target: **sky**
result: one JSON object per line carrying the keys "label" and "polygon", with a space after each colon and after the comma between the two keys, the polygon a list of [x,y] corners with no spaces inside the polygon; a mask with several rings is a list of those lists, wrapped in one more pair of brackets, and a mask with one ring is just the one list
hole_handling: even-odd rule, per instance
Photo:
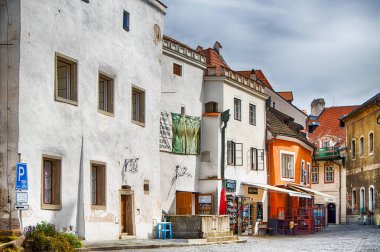
{"label": "sky", "polygon": [[205,48],[212,47],[217,40],[222,44],[222,56],[232,70],[261,69],[276,91],[293,91],[295,105],[310,112],[310,104],[314,98],[325,98],[326,107],[334,106],[359,105],[380,92],[380,1],[376,0],[214,0],[162,0],[168,6],[163,33],[182,42],[195,49],[199,44]]}

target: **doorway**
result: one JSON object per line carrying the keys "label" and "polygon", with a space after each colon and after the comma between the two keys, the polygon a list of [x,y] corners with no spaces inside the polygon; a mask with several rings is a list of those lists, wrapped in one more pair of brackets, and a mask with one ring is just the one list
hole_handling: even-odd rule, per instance
{"label": "doorway", "polygon": [[181,192],[177,191],[176,194],[176,214],[179,215],[191,215],[192,213],[192,192]]}
{"label": "doorway", "polygon": [[134,196],[133,191],[129,191],[129,190],[126,191],[122,190],[120,196],[120,231],[122,235],[133,236],[135,235],[135,229],[134,204]]}
{"label": "doorway", "polygon": [[335,224],[336,222],[336,207],[334,203],[329,203],[327,207],[328,217],[328,223]]}

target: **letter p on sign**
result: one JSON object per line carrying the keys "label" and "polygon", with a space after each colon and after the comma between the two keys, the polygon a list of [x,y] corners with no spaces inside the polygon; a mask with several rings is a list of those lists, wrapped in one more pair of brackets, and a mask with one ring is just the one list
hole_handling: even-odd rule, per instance
{"label": "letter p on sign", "polygon": [[16,170],[16,190],[28,190],[28,185],[27,168],[27,164],[25,163],[17,163]]}

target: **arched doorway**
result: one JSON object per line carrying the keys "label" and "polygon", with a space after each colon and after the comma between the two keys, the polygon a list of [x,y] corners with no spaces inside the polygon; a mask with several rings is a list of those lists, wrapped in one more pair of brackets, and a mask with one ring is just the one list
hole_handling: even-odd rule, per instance
{"label": "arched doorway", "polygon": [[329,203],[327,207],[328,217],[328,223],[330,223],[335,224],[336,222],[336,207],[334,203]]}

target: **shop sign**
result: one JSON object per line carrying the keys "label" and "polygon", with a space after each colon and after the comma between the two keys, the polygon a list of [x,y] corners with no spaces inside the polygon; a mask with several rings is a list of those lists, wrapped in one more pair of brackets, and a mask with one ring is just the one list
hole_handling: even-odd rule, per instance
{"label": "shop sign", "polygon": [[258,194],[258,188],[256,187],[248,187],[248,194]]}
{"label": "shop sign", "polygon": [[227,192],[235,192],[236,190],[236,180],[234,180],[226,179],[225,182],[225,187]]}
{"label": "shop sign", "polygon": [[210,195],[206,195],[204,196],[199,196],[198,199],[199,203],[202,204],[211,204],[212,202],[212,196]]}

